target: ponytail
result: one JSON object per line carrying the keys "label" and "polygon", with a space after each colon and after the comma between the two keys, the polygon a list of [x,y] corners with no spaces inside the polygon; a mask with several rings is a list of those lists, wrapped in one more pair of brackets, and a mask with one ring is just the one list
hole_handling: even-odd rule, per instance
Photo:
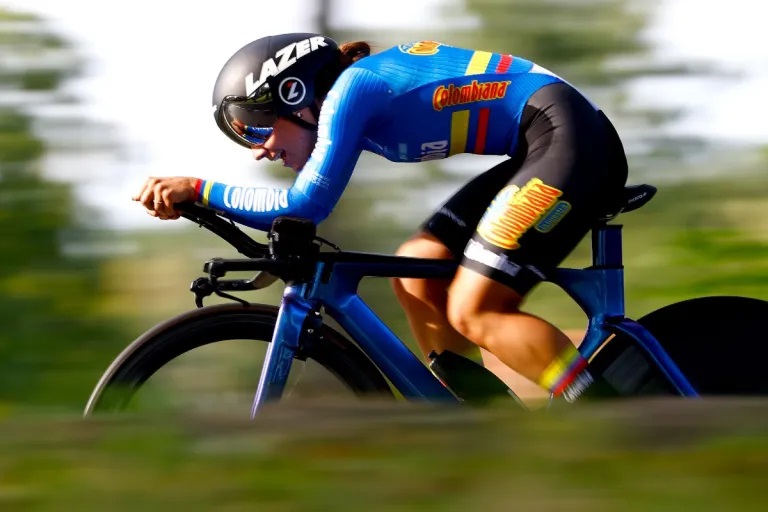
{"label": "ponytail", "polygon": [[338,49],[339,51],[339,60],[333,65],[329,66],[318,74],[316,81],[315,93],[317,98],[323,98],[331,88],[336,80],[343,71],[354,63],[365,57],[369,56],[371,52],[371,48],[368,42],[362,41],[355,41],[341,44]]}
{"label": "ponytail", "polygon": [[370,55],[371,51],[370,45],[364,41],[355,41],[353,42],[347,42],[340,45],[339,49],[341,53],[340,62],[342,70],[345,69],[355,62]]}

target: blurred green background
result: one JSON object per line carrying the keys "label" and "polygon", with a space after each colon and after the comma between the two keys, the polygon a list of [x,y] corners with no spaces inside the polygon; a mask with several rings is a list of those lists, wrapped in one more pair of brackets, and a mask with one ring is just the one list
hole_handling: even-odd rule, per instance
{"label": "blurred green background", "polygon": [[[83,169],[98,168],[100,159],[125,160],[124,172],[136,172],[136,160],[116,135],[113,120],[77,116],[77,79],[91,70],[85,49],[35,9],[3,8],[0,3],[0,318],[0,444],[0,510],[153,510],[172,502],[193,510],[243,510],[257,503],[274,510],[342,510],[367,503],[380,510],[462,509],[477,506],[500,511],[516,504],[524,510],[594,509],[675,510],[690,504],[705,510],[762,510],[765,504],[766,410],[760,402],[744,409],[728,403],[708,415],[687,405],[674,413],[674,425],[627,434],[643,414],[631,409],[616,414],[600,407],[594,415],[532,418],[497,409],[481,414],[424,409],[360,409],[363,414],[318,407],[284,411],[256,426],[204,416],[141,418],[82,423],[77,417],[98,377],[124,346],[155,323],[194,307],[188,285],[208,257],[236,255],[210,234],[183,222],[161,226],[131,222],[122,225],[82,198],[94,192]],[[364,20],[340,23],[343,2],[302,2],[312,13],[291,29],[324,32],[340,40],[366,39],[379,48],[421,38],[522,55],[568,78],[604,108],[624,139],[630,163],[630,182],[657,184],[660,193],[646,208],[623,217],[628,314],[637,317],[673,301],[709,294],[736,294],[768,299],[766,194],[768,141],[728,140],[674,132],[666,129],[695,108],[662,102],[639,105],[630,94],[646,80],[699,80],[716,87],[735,72],[718,62],[661,60],[646,34],[660,3],[623,0],[541,1],[524,0],[443,2],[429,28],[370,28]],[[344,249],[393,252],[431,210],[472,174],[491,166],[481,158],[396,166],[366,154],[342,201],[318,232]],[[561,291],[545,284],[534,291],[526,306],[566,329],[582,329],[585,319]],[[174,385],[182,395],[185,382],[201,379],[212,386],[250,386],[253,381],[234,382],[227,368],[243,356],[235,353],[201,362],[193,358]],[[362,295],[408,345],[414,346],[387,281],[365,281]],[[665,451],[641,436],[681,436],[725,412],[733,418]],[[273,163],[244,175],[242,181],[269,179],[289,186],[291,175]],[[282,431],[288,421],[324,420],[320,434],[304,429]],[[566,261],[569,266],[588,265],[589,254],[586,242]],[[251,300],[275,303],[281,291],[275,286]],[[110,193],[128,202],[131,193],[118,179]],[[742,108],[767,112],[763,97],[749,101]],[[69,173],[52,173],[52,165],[68,161]],[[647,409],[665,417],[665,406],[649,404]],[[202,175],[209,170],[185,168],[185,175]],[[513,448],[523,439],[531,449]]]}

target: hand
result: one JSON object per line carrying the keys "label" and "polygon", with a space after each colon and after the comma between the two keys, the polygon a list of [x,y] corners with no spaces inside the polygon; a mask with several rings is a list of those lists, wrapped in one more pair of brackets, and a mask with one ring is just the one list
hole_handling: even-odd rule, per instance
{"label": "hand", "polygon": [[234,119],[230,124],[234,130],[238,135],[243,136],[246,132],[246,126],[243,122],[238,119]]}
{"label": "hand", "polygon": [[180,213],[174,210],[173,205],[177,203],[194,200],[196,195],[195,187],[198,179],[190,177],[164,177],[160,178],[150,177],[144,183],[140,191],[132,199],[141,203],[146,209],[149,215],[165,220],[172,220],[180,218]]}

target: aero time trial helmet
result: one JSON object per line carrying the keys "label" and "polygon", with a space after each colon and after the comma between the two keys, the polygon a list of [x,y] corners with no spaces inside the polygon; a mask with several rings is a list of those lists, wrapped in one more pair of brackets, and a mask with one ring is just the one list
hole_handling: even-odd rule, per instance
{"label": "aero time trial helmet", "polygon": [[291,114],[308,106],[316,112],[314,100],[326,94],[341,71],[339,64],[340,51],[336,42],[328,37],[312,33],[292,33],[265,37],[247,44],[230,57],[221,70],[215,83],[212,100],[215,120],[220,129],[231,139],[241,145],[250,148],[253,143],[233,129],[232,124],[236,119],[249,126],[258,127],[272,127],[278,117],[285,117],[309,129],[316,129],[313,125]]}

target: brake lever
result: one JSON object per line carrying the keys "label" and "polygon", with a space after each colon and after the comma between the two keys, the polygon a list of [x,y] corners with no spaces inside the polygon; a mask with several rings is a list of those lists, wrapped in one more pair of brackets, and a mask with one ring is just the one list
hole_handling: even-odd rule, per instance
{"label": "brake lever", "polygon": [[195,303],[197,308],[203,308],[203,299],[213,294],[213,288],[209,279],[205,277],[198,277],[190,284],[190,289],[195,295]]}

